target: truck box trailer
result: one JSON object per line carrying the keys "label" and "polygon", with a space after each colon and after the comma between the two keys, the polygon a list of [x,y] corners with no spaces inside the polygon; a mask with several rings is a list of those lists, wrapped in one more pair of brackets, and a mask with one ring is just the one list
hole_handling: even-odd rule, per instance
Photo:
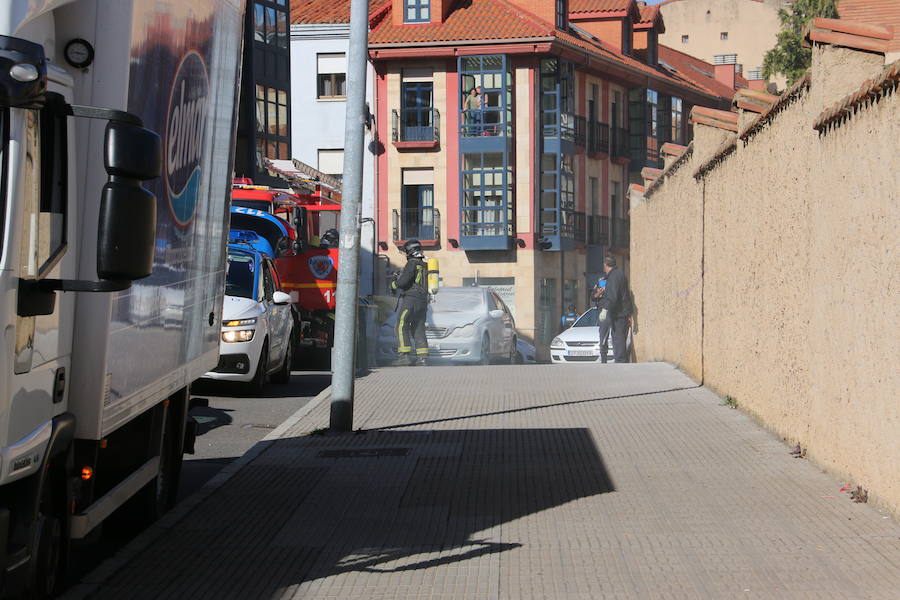
{"label": "truck box trailer", "polygon": [[6,0],[0,4],[0,596],[47,597],[60,587],[72,545],[94,537],[109,517],[149,522],[174,503],[183,452],[193,443],[187,415],[190,383],[217,364],[220,331],[233,150],[236,126],[244,1],[240,0]]}

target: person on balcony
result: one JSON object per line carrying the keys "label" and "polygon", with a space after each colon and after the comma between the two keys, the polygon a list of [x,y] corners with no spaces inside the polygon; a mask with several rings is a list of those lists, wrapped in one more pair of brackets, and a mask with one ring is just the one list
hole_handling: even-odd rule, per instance
{"label": "person on balcony", "polygon": [[471,88],[463,103],[463,107],[465,119],[467,125],[466,132],[466,136],[474,136],[480,133],[481,116],[482,102],[480,85]]}

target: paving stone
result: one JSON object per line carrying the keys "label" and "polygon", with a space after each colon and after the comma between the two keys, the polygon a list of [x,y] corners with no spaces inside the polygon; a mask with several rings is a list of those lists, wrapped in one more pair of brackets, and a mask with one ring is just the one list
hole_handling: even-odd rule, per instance
{"label": "paving stone", "polygon": [[174,598],[433,599],[761,598],[896,598],[900,585],[900,524],[869,505],[852,503],[836,481],[806,461],[792,458],[787,447],[741,412],[721,406],[721,399],[666,364],[395,368],[375,371],[358,380],[353,434],[307,435],[328,424],[329,406],[325,401],[291,422],[239,471],[114,573],[81,588],[89,598]]}

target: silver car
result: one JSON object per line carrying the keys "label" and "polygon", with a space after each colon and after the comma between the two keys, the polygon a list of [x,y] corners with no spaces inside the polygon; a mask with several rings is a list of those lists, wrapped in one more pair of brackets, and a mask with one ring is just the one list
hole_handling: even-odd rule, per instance
{"label": "silver car", "polygon": [[[426,333],[429,349],[430,362],[485,364],[493,362],[514,362],[518,356],[515,322],[511,312],[498,295],[489,289],[476,287],[441,287],[435,297],[435,301],[428,305],[426,321]],[[397,358],[396,317],[395,312],[380,329],[377,345],[378,361],[381,365],[389,363]]]}

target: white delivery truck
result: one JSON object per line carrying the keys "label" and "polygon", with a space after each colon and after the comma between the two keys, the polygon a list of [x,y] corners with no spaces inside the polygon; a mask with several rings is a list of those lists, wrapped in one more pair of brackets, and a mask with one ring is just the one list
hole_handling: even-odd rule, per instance
{"label": "white delivery truck", "polygon": [[236,126],[244,1],[236,0],[3,0],[0,4],[0,596],[47,597],[59,587],[72,546],[91,540],[107,517],[152,520],[173,503],[183,454],[194,442],[187,415],[190,382],[217,365],[233,151]]}

